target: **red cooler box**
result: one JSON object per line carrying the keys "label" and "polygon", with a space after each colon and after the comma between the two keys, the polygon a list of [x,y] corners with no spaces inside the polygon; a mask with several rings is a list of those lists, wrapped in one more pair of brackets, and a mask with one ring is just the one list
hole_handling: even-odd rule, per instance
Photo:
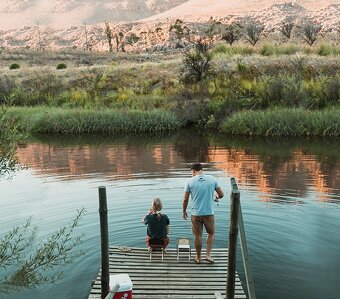
{"label": "red cooler box", "polygon": [[128,274],[118,274],[116,275],[110,275],[110,292],[111,290],[115,284],[119,284],[120,286],[117,292],[113,298],[114,299],[132,299],[132,287],[133,285],[130,278]]}

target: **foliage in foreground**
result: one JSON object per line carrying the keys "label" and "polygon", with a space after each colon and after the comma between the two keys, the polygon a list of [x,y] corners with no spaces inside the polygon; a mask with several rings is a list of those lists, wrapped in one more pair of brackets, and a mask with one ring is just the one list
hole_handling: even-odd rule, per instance
{"label": "foliage in foreground", "polygon": [[9,118],[5,118],[6,110],[5,106],[2,106],[0,113],[0,179],[5,176],[10,176],[18,167],[16,156],[16,147],[17,141],[23,136],[18,131],[15,122]]}
{"label": "foliage in foreground", "polygon": [[23,288],[32,288],[44,283],[49,283],[54,282],[62,277],[63,273],[58,267],[72,262],[85,253],[75,250],[82,241],[84,235],[75,235],[75,230],[85,210],[81,209],[71,223],[62,227],[51,235],[48,239],[35,246],[36,232],[36,227],[31,225],[31,219],[27,220],[23,225],[16,226],[6,233],[0,239],[0,266],[1,270],[0,281],[0,293],[7,293],[15,291],[19,291]]}

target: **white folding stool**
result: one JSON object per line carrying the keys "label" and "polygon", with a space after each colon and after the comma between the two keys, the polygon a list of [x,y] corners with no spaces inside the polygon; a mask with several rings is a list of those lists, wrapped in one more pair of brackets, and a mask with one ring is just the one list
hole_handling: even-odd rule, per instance
{"label": "white folding stool", "polygon": [[178,238],[177,239],[177,261],[179,261],[179,258],[180,252],[188,252],[188,259],[190,262],[191,256],[191,240],[190,238],[180,237]]}

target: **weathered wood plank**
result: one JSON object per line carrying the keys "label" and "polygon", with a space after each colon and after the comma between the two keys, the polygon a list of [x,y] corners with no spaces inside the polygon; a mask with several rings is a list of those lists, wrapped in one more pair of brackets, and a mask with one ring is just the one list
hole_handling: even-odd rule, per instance
{"label": "weathered wood plank", "polygon": [[[151,294],[153,295],[147,294],[149,295],[133,295],[133,298],[136,299],[161,299],[159,298],[166,299],[174,299],[172,298],[181,299],[188,299],[186,298],[193,299],[216,299],[215,295],[205,295],[203,298],[202,295],[181,295],[179,294],[174,297],[171,295],[167,295],[160,297],[160,296],[156,294]],[[92,294],[87,298],[90,299],[101,299],[100,294]],[[245,299],[247,298],[246,295],[240,295],[236,294],[234,298],[237,299]],[[224,294],[222,298],[226,298],[224,296]]]}
{"label": "weathered wood plank", "polygon": [[[226,249],[219,249],[213,250],[214,264],[209,264],[203,260],[201,264],[198,265],[194,263],[193,259],[189,262],[185,256],[178,262],[176,256],[176,251],[170,248],[164,257],[164,261],[160,260],[160,254],[154,254],[152,262],[149,259],[149,255],[146,248],[132,248],[127,251],[122,251],[117,247],[110,247],[109,252],[110,260],[109,264],[110,274],[128,273],[133,283],[133,298],[136,299],[182,299],[186,298],[201,299],[215,299],[215,293],[219,292],[224,298],[226,287],[227,263],[228,254]],[[95,281],[88,299],[99,299],[101,290],[101,273],[100,271]],[[246,298],[242,285],[238,277],[236,275],[235,294],[236,299]]]}

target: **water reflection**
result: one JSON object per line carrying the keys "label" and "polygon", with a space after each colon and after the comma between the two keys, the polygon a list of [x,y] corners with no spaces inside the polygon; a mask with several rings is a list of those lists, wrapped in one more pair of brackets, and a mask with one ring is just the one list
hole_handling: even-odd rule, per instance
{"label": "water reflection", "polygon": [[315,200],[336,203],[340,203],[339,191],[340,175],[340,141],[316,139],[282,139],[278,140],[239,138],[214,134],[201,135],[193,131],[181,131],[174,135],[168,136],[139,136],[135,135],[112,137],[102,136],[58,137],[58,139],[42,136],[33,138],[26,143],[20,145],[18,149],[18,157],[20,162],[32,168],[38,175],[51,176],[60,180],[68,180],[103,176],[109,180],[128,179],[138,175],[146,177],[168,177],[172,175],[171,169],[175,170],[197,160],[207,162],[212,170],[224,170],[227,176],[232,176],[236,177],[240,185],[250,189],[254,188],[261,192],[259,197],[262,201],[279,203],[298,204],[304,204],[307,192],[315,192]]}

